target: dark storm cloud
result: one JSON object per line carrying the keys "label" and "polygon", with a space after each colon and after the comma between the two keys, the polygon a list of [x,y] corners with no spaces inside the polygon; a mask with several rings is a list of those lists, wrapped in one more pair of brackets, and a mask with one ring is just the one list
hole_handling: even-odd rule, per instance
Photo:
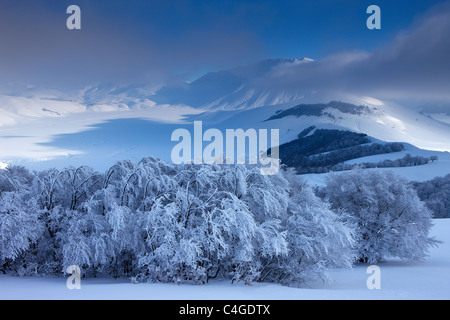
{"label": "dark storm cloud", "polygon": [[288,88],[299,88],[305,92],[343,92],[375,96],[380,98],[405,100],[418,102],[431,101],[450,101],[450,1],[435,7],[414,24],[410,29],[401,33],[389,44],[370,53],[354,51],[338,53],[308,64],[303,64],[296,67],[288,66],[281,66],[273,71],[270,79],[261,80],[260,86],[266,81],[268,86],[276,86]]}
{"label": "dark storm cloud", "polygon": [[450,93],[450,1],[435,8],[423,18],[410,30],[399,35],[396,40],[387,47],[375,52],[361,67],[367,76],[369,85],[365,85],[364,81],[360,82],[361,89],[370,90],[371,87],[375,88],[374,92],[394,97],[408,95],[416,95],[421,98],[449,99]]}
{"label": "dark storm cloud", "polygon": [[[70,86],[83,79],[86,81],[90,79],[94,81],[105,80],[121,72],[124,64],[128,64],[131,71],[136,69],[136,60],[142,60],[142,54],[145,52],[149,62],[156,58],[145,48],[141,46],[138,50],[130,38],[115,37],[115,29],[106,30],[100,25],[87,25],[88,15],[82,10],[82,23],[83,29],[79,31],[70,31],[65,27],[68,16],[65,12],[65,7],[61,6],[59,11],[51,11],[46,8],[28,2],[27,4],[5,6],[3,3],[0,15],[0,40],[2,48],[0,55],[1,78],[2,82],[12,81],[27,82],[34,84],[59,84],[63,82]],[[130,74],[124,74],[125,78]]]}
{"label": "dark storm cloud", "polygon": [[[82,30],[69,31],[66,27],[66,8],[72,3],[68,1],[34,1],[26,0],[20,1],[4,0],[0,5],[0,84],[16,82],[36,85],[61,86],[70,87],[104,81],[119,82],[156,82],[167,81],[181,75],[186,76],[200,68],[229,66],[247,59],[261,57],[261,47],[253,35],[236,27],[224,27],[223,21],[207,20],[207,27],[202,28],[194,23],[187,23],[189,12],[176,13],[170,5],[163,1],[144,2],[140,1],[123,2],[92,1],[78,0],[82,13]],[[176,10],[183,11],[181,5]]]}

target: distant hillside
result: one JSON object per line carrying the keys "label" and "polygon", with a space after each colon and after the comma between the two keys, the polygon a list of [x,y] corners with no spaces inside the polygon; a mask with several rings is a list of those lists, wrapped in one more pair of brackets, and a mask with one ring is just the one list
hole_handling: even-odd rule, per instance
{"label": "distant hillside", "polygon": [[334,118],[334,115],[326,111],[329,108],[335,109],[343,113],[357,115],[368,114],[372,111],[366,106],[359,106],[352,104],[343,102],[335,101],[331,101],[330,103],[324,104],[302,104],[284,111],[279,112],[275,115],[271,116],[267,121],[279,119],[289,116],[294,116],[298,117],[305,116],[314,116],[319,117],[325,115]]}
{"label": "distant hillside", "polygon": [[280,159],[284,165],[295,168],[299,174],[310,173],[323,173],[333,170],[346,169],[343,167],[337,167],[337,165],[349,160],[355,159],[368,156],[402,151],[404,148],[402,144],[398,143],[388,143],[384,144],[372,143],[370,139],[364,134],[349,131],[337,130],[317,129],[313,126],[306,129],[299,134],[297,139],[280,146]]}

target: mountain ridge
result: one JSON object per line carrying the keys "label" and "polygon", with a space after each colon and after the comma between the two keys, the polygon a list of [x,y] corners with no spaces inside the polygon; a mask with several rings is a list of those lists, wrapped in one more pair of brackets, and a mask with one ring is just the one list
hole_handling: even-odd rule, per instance
{"label": "mountain ridge", "polygon": [[190,83],[184,83],[181,85],[164,87],[157,92],[153,98],[156,103],[181,104],[186,104],[198,108],[217,110],[248,109],[269,105],[274,105],[299,100],[304,96],[299,90],[282,90],[275,92],[258,82],[258,80],[266,77],[277,68],[284,67],[294,67],[300,65],[314,62],[314,60],[309,58],[304,58],[300,59],[268,59],[253,64],[215,72],[211,72]]}

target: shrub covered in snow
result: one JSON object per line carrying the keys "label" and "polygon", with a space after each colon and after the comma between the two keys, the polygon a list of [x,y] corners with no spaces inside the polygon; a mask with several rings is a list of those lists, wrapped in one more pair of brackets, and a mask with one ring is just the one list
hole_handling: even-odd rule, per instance
{"label": "shrub covered in snow", "polygon": [[357,240],[357,255],[361,262],[375,263],[390,257],[397,257],[410,260],[420,260],[426,257],[429,247],[437,243],[429,237],[429,232],[432,225],[432,214],[418,197],[414,189],[407,180],[389,171],[370,170],[356,170],[350,173],[329,175],[327,182],[326,194],[334,210],[342,210],[349,215],[348,221],[356,226]]}
{"label": "shrub covered in snow", "polygon": [[353,249],[355,245],[353,225],[358,225],[360,251],[358,255],[372,262],[389,254],[409,258],[421,257],[432,242],[427,236],[429,225],[429,213],[404,182],[395,177],[354,174],[341,181],[338,177],[330,179],[329,193],[333,206],[319,199],[305,182],[292,171],[280,171],[276,176],[263,176],[258,167],[241,165],[193,165],[175,166],[154,158],[146,158],[139,162],[120,161],[103,174],[88,167],[72,168],[31,173],[24,168],[12,167],[0,172],[0,272],[19,274],[61,274],[68,266],[78,265],[87,278],[101,272],[116,277],[131,277],[137,281],[184,282],[205,283],[216,277],[245,282],[266,281],[295,285],[314,279],[328,280],[327,269],[342,267],[350,267],[355,260]]}

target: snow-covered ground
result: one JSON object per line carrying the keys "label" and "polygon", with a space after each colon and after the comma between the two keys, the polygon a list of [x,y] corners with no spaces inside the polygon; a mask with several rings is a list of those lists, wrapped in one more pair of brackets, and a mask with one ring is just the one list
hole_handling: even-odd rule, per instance
{"label": "snow-covered ground", "polygon": [[213,281],[208,285],[177,284],[132,284],[128,279],[116,280],[106,278],[82,280],[81,285],[81,290],[68,290],[66,284],[68,278],[17,278],[0,274],[0,299],[5,300],[15,299],[40,300],[76,300],[80,299],[95,300],[124,300],[128,299],[163,300],[300,300],[306,299],[323,300],[359,299],[370,300],[382,299],[397,300],[415,299],[426,300],[430,299],[443,300],[450,299],[450,219],[446,220],[435,220],[435,224],[432,230],[432,236],[444,242],[430,251],[430,256],[423,262],[405,262],[397,260],[389,261],[378,265],[381,269],[381,290],[368,290],[366,283],[370,274],[366,273],[368,265],[358,265],[350,270],[336,270],[331,273],[333,283],[328,285],[320,283],[312,283],[300,289],[265,283],[248,286],[241,284],[231,284],[227,281]]}

